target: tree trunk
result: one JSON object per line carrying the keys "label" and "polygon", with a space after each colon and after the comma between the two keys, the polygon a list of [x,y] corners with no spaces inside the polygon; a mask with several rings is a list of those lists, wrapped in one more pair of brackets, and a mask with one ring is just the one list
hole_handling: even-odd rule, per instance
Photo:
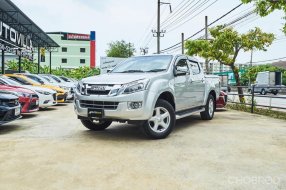
{"label": "tree trunk", "polygon": [[239,74],[239,69],[237,68],[233,65],[231,65],[232,71],[233,71],[236,82],[236,84],[238,91],[240,103],[245,103],[245,97],[244,99],[243,88],[241,86]]}

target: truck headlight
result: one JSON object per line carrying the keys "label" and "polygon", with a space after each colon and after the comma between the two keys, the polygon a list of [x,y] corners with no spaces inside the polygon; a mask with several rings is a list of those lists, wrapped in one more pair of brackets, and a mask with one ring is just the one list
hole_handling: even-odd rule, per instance
{"label": "truck headlight", "polygon": [[138,80],[140,81],[136,81],[122,86],[120,90],[119,89],[117,94],[129,94],[145,90],[145,88],[146,90],[149,83],[149,80]]}

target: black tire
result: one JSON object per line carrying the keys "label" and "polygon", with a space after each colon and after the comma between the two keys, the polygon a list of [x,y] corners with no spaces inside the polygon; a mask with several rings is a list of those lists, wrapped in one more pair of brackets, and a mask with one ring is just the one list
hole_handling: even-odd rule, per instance
{"label": "black tire", "polygon": [[[210,94],[208,98],[207,102],[205,106],[205,111],[204,111],[200,113],[202,121],[203,120],[210,120],[212,119],[214,115],[214,111],[216,106],[215,105],[215,100],[213,96],[213,95]],[[212,112],[210,109],[211,105],[210,105],[211,103],[212,101]]]}
{"label": "black tire", "polygon": [[273,95],[277,95],[278,94],[278,90],[276,90],[272,91],[272,93]]}
{"label": "black tire", "polygon": [[97,122],[99,123],[95,123],[92,119],[81,119],[82,124],[87,128],[94,131],[100,131],[104,130],[111,125],[112,121],[104,121],[102,120]]}
{"label": "black tire", "polygon": [[[154,139],[161,139],[165,138],[170,134],[172,130],[175,125],[176,118],[175,116],[175,112],[173,106],[168,102],[164,100],[160,99],[156,102],[155,109],[154,109],[152,118],[151,118],[143,123],[142,127],[143,131],[147,137]],[[164,114],[168,115],[167,114],[168,111],[169,116],[165,118],[161,117],[157,120],[157,124],[159,122],[157,125],[157,131],[155,125],[156,125],[154,120],[152,121],[151,119],[157,117],[157,108],[159,111],[160,116],[163,116]],[[167,123],[167,127],[160,126],[161,124],[166,122]]]}
{"label": "black tire", "polygon": [[262,95],[266,95],[267,93],[265,89],[262,89],[260,93]]}

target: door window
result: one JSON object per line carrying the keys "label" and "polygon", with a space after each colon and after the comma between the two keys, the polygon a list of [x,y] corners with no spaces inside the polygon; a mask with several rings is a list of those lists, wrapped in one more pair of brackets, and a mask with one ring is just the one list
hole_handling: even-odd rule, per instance
{"label": "door window", "polygon": [[193,75],[196,75],[200,74],[201,70],[200,72],[200,66],[199,68],[198,62],[195,62],[189,61],[190,67]]}

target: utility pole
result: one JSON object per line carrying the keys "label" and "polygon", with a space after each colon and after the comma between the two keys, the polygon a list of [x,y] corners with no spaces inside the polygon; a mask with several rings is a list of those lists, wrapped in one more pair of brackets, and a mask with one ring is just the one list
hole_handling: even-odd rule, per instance
{"label": "utility pole", "polygon": [[184,40],[185,42],[184,37],[184,33],[181,33],[181,35],[182,39],[181,37],[182,43],[181,41],[182,45],[182,54],[184,54],[184,48],[185,50],[184,45]]}
{"label": "utility pole", "polygon": [[158,0],[157,5],[157,30],[152,30],[153,36],[157,38],[157,54],[160,54],[160,38],[163,37],[164,37],[164,33],[166,33],[166,30],[161,30],[160,25],[160,15],[161,11],[160,9],[161,5],[166,4],[168,4],[170,7],[170,13],[172,13],[171,3],[162,2],[159,0]]}
{"label": "utility pole", "polygon": [[[205,40],[208,40],[208,16],[205,16]],[[209,74],[209,61],[207,58],[205,61],[206,74]]]}

